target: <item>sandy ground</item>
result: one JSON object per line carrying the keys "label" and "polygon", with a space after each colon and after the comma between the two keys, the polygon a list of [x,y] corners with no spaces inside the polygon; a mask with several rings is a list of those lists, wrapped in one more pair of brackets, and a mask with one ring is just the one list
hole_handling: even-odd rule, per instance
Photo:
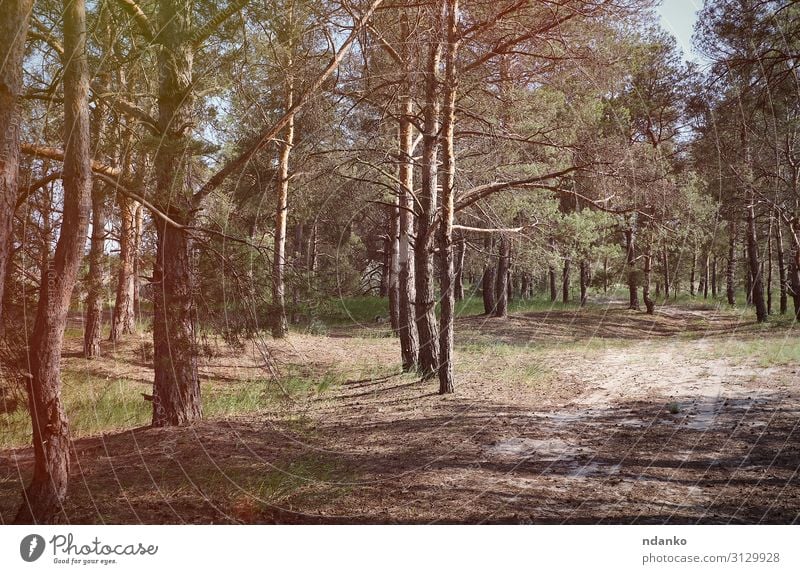
{"label": "sandy ground", "polygon": [[[655,319],[613,307],[607,311],[534,313],[504,319],[466,318],[457,324],[457,394],[443,397],[436,394],[437,383],[385,372],[397,359],[397,340],[365,336],[361,330],[343,330],[328,337],[297,336],[269,348],[280,366],[293,365],[319,375],[344,364],[357,364],[366,375],[349,379],[321,394],[265,406],[263,412],[176,429],[138,429],[76,441],[70,498],[62,522],[188,523],[794,523],[800,516],[797,364],[761,367],[756,358],[723,353],[725,343],[767,336],[776,345],[798,345],[794,333],[758,331],[733,316],[710,311],[663,308]],[[31,474],[31,449],[0,452],[0,516],[8,522],[18,501],[21,481]]]}

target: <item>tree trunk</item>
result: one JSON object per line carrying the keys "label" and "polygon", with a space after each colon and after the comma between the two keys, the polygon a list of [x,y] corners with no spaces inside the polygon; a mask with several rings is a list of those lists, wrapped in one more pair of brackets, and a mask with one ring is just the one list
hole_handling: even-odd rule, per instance
{"label": "tree trunk", "polygon": [[782,222],[779,214],[776,218],[776,223],[775,230],[776,234],[775,239],[779,278],[780,296],[780,314],[786,314],[787,310],[787,275],[784,252],[782,226]]}
{"label": "tree trunk", "polygon": [[499,254],[496,278],[496,303],[493,314],[494,317],[507,317],[508,313],[508,271],[510,256],[510,239],[504,234],[500,236]]}
{"label": "tree trunk", "polygon": [[[133,317],[132,321],[136,320],[141,321],[142,316],[141,311],[140,286],[139,278],[140,274],[140,261],[139,254],[144,231],[143,205],[136,203],[134,211],[135,215],[134,219],[135,225],[133,251],[132,257],[133,263],[132,287],[133,307]],[[135,322],[131,327],[135,327]]]}
{"label": "tree trunk", "polygon": [[716,299],[718,294],[717,275],[717,258],[715,254],[712,260],[711,282],[712,298]]}
{"label": "tree trunk", "polygon": [[487,235],[484,241],[484,246],[487,256],[487,260],[484,267],[484,271],[482,279],[482,292],[484,307],[484,313],[487,315],[493,315],[496,306],[495,293],[496,274],[497,266],[494,261],[494,242],[491,236]]}
{"label": "tree trunk", "polygon": [[[104,304],[104,274],[103,263],[105,243],[106,209],[106,194],[99,181],[95,181],[92,185],[91,197],[92,207],[92,234],[90,244],[88,275],[86,279],[87,285],[87,294],[84,327],[84,358],[91,359],[100,356],[100,345],[102,330]],[[95,146],[94,160],[99,158],[98,150],[105,131],[102,127],[104,122],[102,105],[96,104],[91,117],[91,141]]]}
{"label": "tree trunk", "polygon": [[[291,150],[294,143],[294,116],[291,116],[287,125],[283,141],[278,144],[279,150],[279,158],[277,180],[277,202],[275,220],[275,233],[272,286],[272,334],[274,338],[284,338],[288,333],[288,323],[286,314],[285,299],[286,238],[288,213],[289,162]],[[289,71],[284,104],[285,111],[290,110],[294,102],[294,82]],[[292,65],[290,60],[288,68]]]}
{"label": "tree trunk", "polygon": [[437,185],[440,115],[439,86],[440,82],[439,73],[442,47],[440,39],[434,36],[440,32],[437,26],[430,32],[434,37],[429,40],[429,50],[427,68],[425,74],[425,103],[423,111],[424,119],[421,188],[418,197],[419,202],[418,209],[417,233],[415,249],[416,299],[416,318],[420,344],[419,361],[419,368],[422,378],[437,375],[439,365],[439,344],[437,322],[435,312],[435,296],[433,276],[433,226],[437,202]]}
{"label": "tree trunk", "polygon": [[669,256],[666,246],[662,252],[662,260],[664,288],[664,293],[665,301],[669,300],[670,294],[670,277]]}
{"label": "tree trunk", "polygon": [[550,294],[550,298],[551,302],[555,302],[557,299],[557,289],[556,274],[554,266],[549,266],[548,271],[549,282]]}
{"label": "tree trunk", "polygon": [[455,161],[454,140],[455,106],[458,76],[456,70],[456,54],[458,47],[458,29],[457,24],[458,0],[447,0],[448,9],[447,34],[447,47],[445,61],[444,99],[442,132],[443,136],[443,147],[442,170],[444,177],[442,188],[440,235],[441,279],[441,327],[439,335],[439,394],[454,393],[453,352],[455,301],[455,275],[453,249],[453,233],[455,182]]}
{"label": "tree trunk", "polygon": [[738,227],[735,218],[729,222],[729,245],[727,266],[726,273],[726,282],[727,300],[729,305],[735,305],[735,270],[737,262],[736,257],[736,247]]}
{"label": "tree trunk", "polygon": [[562,301],[565,305],[569,302],[570,290],[570,259],[565,257],[562,273]]}
{"label": "tree trunk", "polygon": [[765,322],[768,318],[767,309],[764,297],[763,277],[759,261],[758,245],[758,241],[754,209],[754,198],[752,192],[747,207],[747,242],[750,274],[752,278],[751,288],[753,302],[756,308],[757,322]]}
{"label": "tree trunk", "polygon": [[703,275],[702,279],[703,285],[703,295],[704,299],[708,299],[709,289],[710,261],[710,254],[707,252],[704,259],[703,268]]}
{"label": "tree trunk", "polygon": [[590,269],[589,266],[589,262],[585,260],[582,260],[580,266],[580,304],[583,308],[586,304],[588,296],[589,274]]}
{"label": "tree trunk", "polygon": [[651,271],[652,269],[652,258],[649,252],[644,256],[644,273],[642,290],[643,300],[645,304],[647,314],[654,315],[655,301],[650,296]]}
{"label": "tree trunk", "polygon": [[399,270],[399,193],[395,201],[395,207],[391,210],[389,235],[384,242],[384,259],[381,280],[381,297],[389,297],[389,315],[392,332],[399,336],[400,313]]}
{"label": "tree trunk", "polygon": [[793,300],[795,319],[800,322],[800,220],[794,218],[790,225],[790,234],[792,246],[792,254],[789,271],[790,277],[788,283],[791,288],[791,292]]}
{"label": "tree trunk", "polygon": [[[291,324],[297,324],[299,321],[299,314],[300,290],[302,286],[300,279],[303,275],[303,245],[305,241],[305,226],[301,221],[295,224],[294,233],[294,238],[292,252],[292,267],[295,279],[292,286],[292,305],[290,313],[290,320]],[[396,330],[396,323],[392,323],[392,328]],[[388,294],[384,293],[380,296],[384,297]],[[391,320],[397,320],[395,315]],[[390,263],[385,260],[385,264]]]}
{"label": "tree trunk", "polygon": [[136,263],[137,225],[136,218],[137,204],[121,194],[117,195],[117,203],[119,210],[121,227],[120,232],[120,259],[116,285],[115,303],[112,318],[110,341],[119,341],[124,334],[132,334],[135,329],[135,288],[136,280],[135,271]]}
{"label": "tree trunk", "polygon": [[638,287],[636,279],[635,262],[635,223],[632,223],[629,228],[625,230],[626,246],[626,259],[628,270],[629,302],[629,309],[634,310],[640,310],[638,294]]}
{"label": "tree trunk", "polygon": [[[157,243],[153,274],[154,312],[153,319],[154,365],[153,414],[152,424],[157,427],[189,424],[201,418],[202,414],[196,352],[196,314],[194,300],[193,242],[185,231],[158,219],[156,223]],[[162,140],[155,155],[156,191],[155,206],[180,225],[193,224],[194,205],[190,186],[191,140],[187,126],[193,125],[193,81],[192,74],[193,48],[190,39],[192,3],[188,0],[159,0],[158,11],[161,47],[159,54],[159,111],[158,126]]]}
{"label": "tree trunk", "polygon": [[88,217],[91,188],[91,166],[88,101],[89,79],[86,52],[86,18],[84,0],[65,0],[63,13],[64,43],[64,114],[63,217],[54,259],[47,275],[47,282],[42,284],[34,329],[29,351],[30,376],[27,380],[28,401],[33,430],[34,464],[33,478],[24,493],[24,499],[15,518],[16,523],[48,523],[61,511],[66,497],[69,473],[69,439],[68,422],[61,399],[61,357],[63,338],[72,293],[83,253],[88,225]]}
{"label": "tree trunk", "polygon": [[[414,213],[413,190],[414,183],[413,164],[413,138],[411,117],[413,113],[412,99],[408,93],[410,87],[407,69],[402,85],[404,92],[400,99],[401,107],[399,147],[400,160],[399,165],[399,229],[398,252],[399,282],[398,289],[399,307],[398,332],[401,344],[402,367],[405,372],[413,372],[418,370],[419,356],[419,340],[415,317],[416,296],[414,259],[411,255],[411,237],[414,231]],[[408,23],[404,13],[402,23],[404,32],[403,37],[408,38]],[[407,42],[404,42],[404,61],[408,61]]]}
{"label": "tree trunk", "polygon": [[[0,302],[4,301],[4,290],[9,260],[11,256],[14,212],[18,194],[19,143],[20,123],[18,101],[23,89],[22,67],[28,23],[33,0],[4,0],[0,14],[0,67],[2,71],[2,87],[0,91]],[[2,305],[0,305],[0,334],[4,331],[5,320]]]}
{"label": "tree trunk", "polygon": [[456,301],[462,301],[464,297],[463,275],[466,247],[466,239],[462,236],[456,244],[457,250],[455,260],[455,297]]}
{"label": "tree trunk", "polygon": [[106,218],[105,207],[105,194],[99,181],[93,184],[91,193],[92,207],[92,228],[91,245],[89,254],[88,289],[84,329],[84,355],[88,360],[100,356],[100,345],[102,326],[103,304],[104,295],[103,266]]}
{"label": "tree trunk", "polygon": [[772,296],[773,262],[773,247],[772,236],[773,218],[771,213],[768,225],[767,242],[767,279],[766,283],[767,303],[767,314],[772,315]]}
{"label": "tree trunk", "polygon": [[694,297],[696,293],[695,290],[696,270],[697,260],[697,253],[696,249],[693,249],[692,256],[692,261],[690,275],[690,296]]}

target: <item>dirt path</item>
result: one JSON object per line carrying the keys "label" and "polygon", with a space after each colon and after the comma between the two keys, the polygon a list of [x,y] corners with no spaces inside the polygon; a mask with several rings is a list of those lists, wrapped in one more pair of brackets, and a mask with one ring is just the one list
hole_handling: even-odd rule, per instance
{"label": "dirt path", "polygon": [[[435,384],[389,373],[353,378],[318,396],[267,408],[261,414],[203,423],[190,429],[145,429],[77,442],[74,487],[65,519],[74,522],[287,522],[718,523],[795,522],[800,511],[797,365],[759,367],[751,358],[725,354],[725,341],[753,336],[733,317],[715,312],[667,310],[654,319],[613,309],[583,313],[537,313],[490,322],[475,317],[459,322],[458,394],[442,398],[434,393]],[[352,337],[293,339],[291,348],[309,370],[347,361],[392,361],[397,343],[391,339]],[[7,519],[15,501],[20,476],[30,471],[30,451],[0,452],[0,515]],[[795,335],[780,332],[775,344],[800,344]]]}

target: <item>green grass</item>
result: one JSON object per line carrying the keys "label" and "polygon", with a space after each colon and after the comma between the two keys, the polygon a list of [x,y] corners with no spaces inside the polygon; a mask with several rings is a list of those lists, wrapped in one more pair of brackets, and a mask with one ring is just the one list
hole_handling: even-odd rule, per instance
{"label": "green grass", "polygon": [[[70,425],[70,431],[73,438],[119,429],[141,426],[149,423],[152,415],[152,405],[143,399],[141,392],[151,392],[150,388],[142,383],[121,379],[107,379],[84,373],[65,371],[62,375],[63,387],[62,397]],[[22,404],[12,412],[0,413],[0,448],[5,448],[28,445],[31,439],[31,422],[27,410]]]}
{"label": "green grass", "polygon": [[709,352],[710,356],[714,358],[747,359],[754,361],[760,367],[787,366],[795,365],[800,366],[800,336],[789,335],[784,338],[752,339],[720,342],[715,344]]}
{"label": "green grass", "polygon": [[[144,400],[142,393],[152,393],[150,385],[123,379],[107,379],[84,373],[65,371],[62,376],[63,384],[63,399],[72,437],[77,438],[146,425],[150,423],[152,415],[152,404]],[[333,374],[326,374],[321,378],[315,379],[294,375],[275,380],[263,379],[231,382],[204,381],[201,388],[204,416],[211,418],[251,413],[285,400],[295,400],[305,396],[323,393],[341,381],[343,377]],[[9,412],[0,412],[0,448],[9,448],[29,445],[31,438],[31,420],[23,403],[18,403],[17,408]]]}

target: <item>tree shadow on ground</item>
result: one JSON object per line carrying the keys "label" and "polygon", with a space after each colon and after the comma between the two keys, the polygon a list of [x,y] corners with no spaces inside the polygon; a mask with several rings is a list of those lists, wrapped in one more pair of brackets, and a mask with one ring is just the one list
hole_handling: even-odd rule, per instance
{"label": "tree shadow on ground", "polygon": [[[61,521],[72,523],[431,523],[794,523],[800,510],[800,455],[796,425],[800,409],[796,399],[767,391],[736,399],[695,398],[676,412],[660,402],[626,401],[609,408],[552,411],[429,396],[404,403],[409,408],[378,416],[379,403],[350,408],[347,416],[330,416],[342,404],[335,402],[306,416],[253,420],[207,421],[189,428],[161,429],[142,428],[74,442],[71,495]],[[31,449],[19,449],[0,456],[0,514],[5,522],[12,518],[22,484],[32,470]],[[418,391],[384,381],[384,396]]]}

